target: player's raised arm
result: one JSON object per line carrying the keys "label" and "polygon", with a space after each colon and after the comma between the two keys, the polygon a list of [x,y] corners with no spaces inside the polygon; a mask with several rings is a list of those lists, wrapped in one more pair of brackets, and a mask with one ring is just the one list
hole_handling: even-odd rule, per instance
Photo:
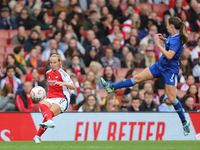
{"label": "player's raised arm", "polygon": [[76,89],[75,88],[75,87],[74,83],[69,83],[61,82],[57,82],[54,84],[61,86],[65,86],[72,90]]}

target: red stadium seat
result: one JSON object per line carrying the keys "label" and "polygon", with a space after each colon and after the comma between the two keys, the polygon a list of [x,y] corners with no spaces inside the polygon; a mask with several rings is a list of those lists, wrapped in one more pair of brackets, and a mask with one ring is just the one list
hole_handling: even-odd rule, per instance
{"label": "red stadium seat", "polygon": [[26,70],[27,73],[30,73],[33,68],[34,67],[27,67]]}
{"label": "red stadium seat", "polygon": [[12,55],[14,52],[14,48],[18,46],[22,46],[20,45],[15,45],[17,44],[13,45],[7,45],[5,48],[7,54],[11,53]]}
{"label": "red stadium seat", "polygon": [[165,94],[165,90],[163,89],[158,89],[158,93],[160,97],[164,94]]}
{"label": "red stadium seat", "polygon": [[78,81],[79,83],[83,83],[83,82],[85,75],[78,75]]}
{"label": "red stadium seat", "polygon": [[177,83],[177,88],[180,89],[183,84],[184,83]]}
{"label": "red stadium seat", "polygon": [[129,69],[127,68],[117,68],[116,71],[117,76],[121,76],[125,77],[125,76],[127,73]]}
{"label": "red stadium seat", "polygon": [[135,68],[136,74],[138,74],[142,72],[145,68]]}
{"label": "red stadium seat", "polygon": [[71,103],[68,108],[65,112],[69,112],[73,111],[73,107]]}
{"label": "red stadium seat", "polygon": [[27,30],[25,31],[26,33],[27,38],[28,37],[31,31],[32,30]]}
{"label": "red stadium seat", "polygon": [[152,11],[152,7],[151,4],[147,3],[138,3],[138,7],[141,11],[141,7],[142,5],[146,5],[148,8],[148,13]]}
{"label": "red stadium seat", "polygon": [[197,85],[197,91],[200,87],[200,83],[195,83],[196,87]]}
{"label": "red stadium seat", "polygon": [[18,30],[9,30],[9,37],[12,38],[16,35],[18,34]]}
{"label": "red stadium seat", "polygon": [[116,90],[116,96],[123,96],[124,94],[124,90],[120,89],[118,90]]}
{"label": "red stadium seat", "polygon": [[40,75],[44,75],[45,67],[40,67],[38,68],[39,72]]}
{"label": "red stadium seat", "polygon": [[99,89],[101,90],[96,90],[96,94],[97,92],[100,96],[102,100],[104,98],[107,97],[108,94],[105,89]]}
{"label": "red stadium seat", "polygon": [[5,47],[4,46],[0,46],[0,50],[1,54],[5,54]]}
{"label": "red stadium seat", "polygon": [[169,10],[169,6],[165,4],[161,4],[153,3],[152,6],[153,11],[158,12],[163,12],[167,10]]}
{"label": "red stadium seat", "polygon": [[177,96],[181,99],[182,99],[184,95],[185,95],[187,91],[179,90],[177,90]]}
{"label": "red stadium seat", "polygon": [[77,110],[77,104],[73,104],[73,110]]}
{"label": "red stadium seat", "polygon": [[7,38],[5,39],[9,38],[9,30],[0,30],[0,38]]}
{"label": "red stadium seat", "polygon": [[8,45],[7,38],[0,38],[0,46],[7,46]]}
{"label": "red stadium seat", "polygon": [[194,104],[194,107],[195,105],[198,111],[200,108],[200,104]]}
{"label": "red stadium seat", "polygon": [[116,76],[116,81],[121,81],[125,79],[124,76]]}
{"label": "red stadium seat", "polygon": [[40,104],[33,104],[32,106],[33,112],[39,112]]}

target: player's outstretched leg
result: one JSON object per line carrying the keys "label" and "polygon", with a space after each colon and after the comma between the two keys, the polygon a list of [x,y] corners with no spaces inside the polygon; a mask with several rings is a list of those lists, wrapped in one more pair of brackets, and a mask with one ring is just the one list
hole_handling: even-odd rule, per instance
{"label": "player's outstretched leg", "polygon": [[121,88],[130,87],[136,84],[136,82],[134,78],[126,79],[116,83],[112,84],[107,82],[102,78],[101,77],[101,82],[102,84],[105,88],[108,93],[114,92],[113,91]]}

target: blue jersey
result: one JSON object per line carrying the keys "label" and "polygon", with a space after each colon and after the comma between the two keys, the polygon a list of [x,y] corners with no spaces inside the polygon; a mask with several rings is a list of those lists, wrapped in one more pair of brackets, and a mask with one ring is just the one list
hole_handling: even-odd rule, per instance
{"label": "blue jersey", "polygon": [[165,50],[171,50],[175,51],[175,55],[174,56],[171,60],[168,60],[163,54],[160,58],[158,62],[159,63],[156,63],[158,68],[159,68],[160,71],[166,71],[170,73],[179,73],[179,59],[184,48],[183,44],[181,44],[180,35],[181,34],[177,34],[173,36],[171,36],[171,33],[165,42]]}

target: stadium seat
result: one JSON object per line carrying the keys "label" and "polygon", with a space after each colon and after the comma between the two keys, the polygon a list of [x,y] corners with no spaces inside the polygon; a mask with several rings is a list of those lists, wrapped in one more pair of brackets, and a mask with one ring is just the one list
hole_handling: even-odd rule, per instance
{"label": "stadium seat", "polygon": [[165,94],[165,90],[163,89],[158,89],[158,93],[160,98],[163,94]]}
{"label": "stadium seat", "polygon": [[5,54],[5,47],[4,46],[0,46],[0,50],[1,54]]}
{"label": "stadium seat", "polygon": [[120,107],[122,104],[121,96],[116,96],[117,100],[118,99]]}
{"label": "stadium seat", "polygon": [[195,83],[195,84],[197,87],[198,90],[200,87],[200,83]]}
{"label": "stadium seat", "polygon": [[195,32],[190,32],[192,33],[188,34],[189,35],[189,39],[188,42],[190,42],[194,40],[194,36]]}
{"label": "stadium seat", "polygon": [[117,90],[116,91],[116,96],[123,96],[124,94],[124,90],[120,89],[119,89]]}
{"label": "stadium seat", "polygon": [[7,54],[11,53],[12,54],[15,52],[13,51],[15,47],[20,46],[22,45],[18,45],[16,44],[14,45],[7,45],[5,48]]}
{"label": "stadium seat", "polygon": [[65,112],[69,112],[73,111],[73,107],[71,103],[68,108]]}
{"label": "stadium seat", "polygon": [[40,67],[38,68],[39,72],[40,75],[44,75],[45,69],[45,67]]}
{"label": "stadium seat", "polygon": [[78,81],[79,83],[83,83],[83,82],[85,75],[78,75]]}
{"label": "stadium seat", "polygon": [[7,46],[8,45],[7,38],[0,38],[0,46]]}
{"label": "stadium seat", "polygon": [[177,95],[181,100],[183,98],[187,91],[179,90],[177,90]]}
{"label": "stadium seat", "polygon": [[16,35],[18,34],[18,30],[9,30],[9,37],[12,38]]}
{"label": "stadium seat", "polygon": [[32,30],[27,30],[25,31],[26,33],[27,38],[28,37],[31,31]]}
{"label": "stadium seat", "polygon": [[34,67],[27,67],[26,70],[27,73],[30,73],[33,68]]}
{"label": "stadium seat", "polygon": [[0,37],[1,38],[7,38],[5,39],[9,38],[9,30],[0,30],[0,34],[1,32]]}
{"label": "stadium seat", "polygon": [[105,89],[99,89],[101,90],[96,90],[96,94],[97,92],[100,96],[102,100],[104,98],[108,95]]}
{"label": "stadium seat", "polygon": [[138,74],[142,72],[145,68],[135,68],[136,74]]}
{"label": "stadium seat", "polygon": [[73,110],[77,110],[77,104],[73,104]]}
{"label": "stadium seat", "polygon": [[165,4],[161,4],[153,3],[152,6],[153,11],[156,11],[163,12],[167,10],[169,10],[169,6]]}
{"label": "stadium seat", "polygon": [[33,113],[34,112],[39,112],[40,104],[32,104]]}
{"label": "stadium seat", "polygon": [[125,77],[125,76],[127,73],[129,69],[127,68],[117,68],[116,70],[116,74],[117,76],[121,76]]}
{"label": "stadium seat", "polygon": [[184,83],[177,83],[177,88],[180,89],[183,84]]}
{"label": "stadium seat", "polygon": [[194,104],[194,107],[195,105],[198,111],[200,108],[200,104],[196,104],[198,103]]}
{"label": "stadium seat", "polygon": [[115,79],[116,77],[116,81],[121,81],[125,79],[124,77],[126,76],[116,76]]}
{"label": "stadium seat", "polygon": [[138,3],[138,7],[140,10],[142,5],[146,5],[148,8],[148,13],[152,11],[152,7],[151,4],[147,3]]}

